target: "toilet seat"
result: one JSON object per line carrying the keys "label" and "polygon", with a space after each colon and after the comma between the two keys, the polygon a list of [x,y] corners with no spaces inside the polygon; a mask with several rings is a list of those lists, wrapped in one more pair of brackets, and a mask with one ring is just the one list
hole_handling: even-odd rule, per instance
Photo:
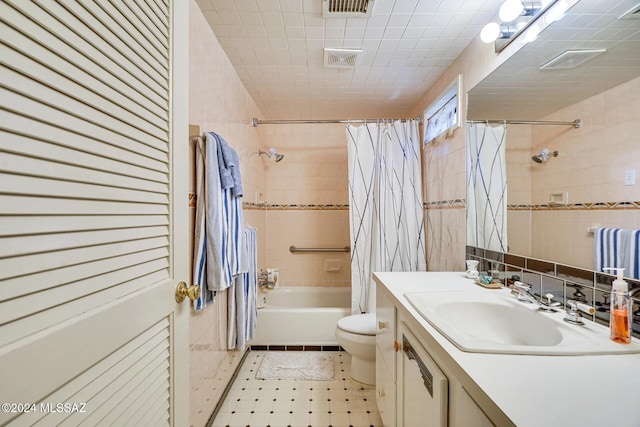
{"label": "toilet seat", "polygon": [[338,328],[344,331],[360,335],[366,335],[373,336],[377,334],[378,330],[376,327],[376,313],[367,313],[365,314],[356,314],[339,319],[337,324]]}

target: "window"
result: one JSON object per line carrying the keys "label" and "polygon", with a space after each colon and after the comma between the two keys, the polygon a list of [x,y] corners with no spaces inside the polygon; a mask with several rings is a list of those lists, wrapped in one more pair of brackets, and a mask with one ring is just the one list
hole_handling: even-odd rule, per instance
{"label": "window", "polygon": [[452,131],[460,126],[461,91],[462,87],[462,76],[458,74],[458,77],[452,82],[438,99],[425,110],[424,115],[424,144],[429,143],[439,136]]}

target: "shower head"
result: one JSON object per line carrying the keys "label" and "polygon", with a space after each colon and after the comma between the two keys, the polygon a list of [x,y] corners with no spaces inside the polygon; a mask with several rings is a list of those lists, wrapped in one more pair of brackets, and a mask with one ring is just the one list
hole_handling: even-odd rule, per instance
{"label": "shower head", "polygon": [[548,161],[550,157],[557,157],[559,153],[556,151],[551,152],[549,149],[545,148],[540,150],[539,154],[535,155],[531,159],[537,163],[543,163]]}
{"label": "shower head", "polygon": [[284,155],[277,152],[276,148],[271,147],[268,152],[267,152],[260,150],[258,152],[259,155],[266,155],[269,159],[273,158],[276,162],[280,162],[284,157]]}

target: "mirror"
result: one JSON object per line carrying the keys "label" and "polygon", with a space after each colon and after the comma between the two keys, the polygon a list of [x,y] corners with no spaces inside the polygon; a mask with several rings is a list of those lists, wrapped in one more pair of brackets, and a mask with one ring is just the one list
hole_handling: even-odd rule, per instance
{"label": "mirror", "polygon": [[[637,0],[618,1],[580,0],[562,18],[545,29],[536,40],[524,46],[492,73],[468,92],[468,120],[573,121],[580,118],[583,124],[579,129],[569,126],[508,125],[506,138],[507,190],[507,240],[510,253],[548,260],[594,270],[594,236],[587,231],[592,227],[640,228],[640,145],[637,138],[640,119],[640,5]],[[546,163],[532,160],[543,148],[549,150]],[[567,51],[575,51],[560,58],[555,67],[539,68]],[[584,59],[583,64],[571,67]]]}

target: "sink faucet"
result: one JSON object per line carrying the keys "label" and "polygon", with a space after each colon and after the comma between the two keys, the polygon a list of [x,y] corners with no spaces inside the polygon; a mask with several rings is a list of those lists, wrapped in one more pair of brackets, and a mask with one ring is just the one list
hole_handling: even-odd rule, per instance
{"label": "sink faucet", "polygon": [[582,311],[588,314],[592,315],[596,312],[594,308],[578,301],[572,300],[567,300],[567,307],[565,316],[563,320],[569,323],[577,325],[584,325],[580,311]]}
{"label": "sink faucet", "polygon": [[557,311],[554,309],[562,304],[559,302],[552,302],[553,294],[546,294],[547,302],[540,301],[536,296],[531,293],[531,285],[519,281],[515,281],[514,285],[511,293],[520,301],[529,303],[533,303],[537,305],[539,310],[554,312]]}

